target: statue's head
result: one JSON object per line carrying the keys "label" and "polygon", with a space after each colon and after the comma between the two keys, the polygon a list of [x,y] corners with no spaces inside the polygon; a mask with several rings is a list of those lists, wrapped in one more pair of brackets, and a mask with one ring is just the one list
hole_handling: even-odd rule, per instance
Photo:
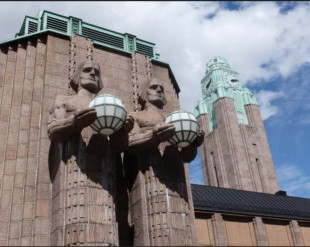
{"label": "statue's head", "polygon": [[99,92],[103,87],[103,86],[100,75],[100,68],[99,64],[93,61],[82,61],[78,66],[73,77],[70,82],[70,85],[72,89],[76,92],[77,92],[82,88],[86,89],[88,91],[95,94]]}
{"label": "statue's head", "polygon": [[154,105],[161,109],[162,109],[165,104],[167,103],[165,95],[164,90],[163,84],[161,80],[156,78],[151,78],[151,79],[147,81],[147,83],[143,85],[141,90],[140,97],[140,102],[142,106],[142,110],[148,101],[149,103]]}

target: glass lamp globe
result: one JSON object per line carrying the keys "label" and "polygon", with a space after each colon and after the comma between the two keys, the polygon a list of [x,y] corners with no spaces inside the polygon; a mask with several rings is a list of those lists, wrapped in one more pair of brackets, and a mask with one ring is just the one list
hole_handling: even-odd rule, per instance
{"label": "glass lamp globe", "polygon": [[125,107],[121,100],[117,98],[113,95],[107,94],[102,94],[97,96],[89,103],[89,107],[95,107],[97,112],[97,118],[90,126],[94,131],[108,136],[114,133],[122,128],[125,119],[127,114]]}
{"label": "glass lamp globe", "polygon": [[175,111],[168,115],[165,120],[165,123],[170,123],[174,124],[175,128],[175,133],[173,137],[169,140],[169,142],[175,144],[179,147],[186,147],[190,145],[196,138],[198,136],[199,130],[199,125],[194,115],[191,113],[181,110],[177,111]]}

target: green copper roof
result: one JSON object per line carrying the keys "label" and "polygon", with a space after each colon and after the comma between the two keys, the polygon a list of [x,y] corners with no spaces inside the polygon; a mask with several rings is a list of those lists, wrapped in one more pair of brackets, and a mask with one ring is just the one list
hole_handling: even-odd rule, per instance
{"label": "green copper roof", "polygon": [[211,131],[217,127],[216,118],[213,105],[215,101],[219,99],[219,98],[228,97],[233,99],[239,123],[244,124],[248,124],[248,120],[244,106],[248,104],[254,104],[258,105],[257,101],[254,95],[246,88],[242,88],[240,81],[239,76],[237,72],[232,70],[231,69],[226,59],[220,56],[216,56],[211,58],[208,62],[206,66],[206,72],[201,82],[202,92],[203,97],[199,99],[196,107],[195,108],[195,116],[197,117],[202,114],[208,114],[209,125]]}
{"label": "green copper roof", "polygon": [[72,16],[67,17],[44,10],[39,12],[37,18],[26,16],[19,32],[16,34],[14,39],[8,40],[0,43],[0,45],[23,37],[49,30],[69,36],[80,35],[91,40],[93,43],[130,53],[137,52],[146,55],[152,59],[159,60],[159,54],[155,53],[155,44],[138,38],[134,35],[126,33],[124,34],[120,33],[100,27],[84,22],[80,19]]}
{"label": "green copper roof", "polygon": [[226,59],[222,57],[218,56],[215,56],[211,58],[208,62],[206,66],[207,67],[206,69],[206,73],[212,69],[214,69],[218,67],[224,67],[229,69],[230,67]]}

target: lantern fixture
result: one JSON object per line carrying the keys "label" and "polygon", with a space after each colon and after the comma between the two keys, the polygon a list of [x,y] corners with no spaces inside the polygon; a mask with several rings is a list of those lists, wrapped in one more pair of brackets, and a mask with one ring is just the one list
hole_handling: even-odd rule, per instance
{"label": "lantern fixture", "polygon": [[175,133],[173,137],[169,140],[170,143],[175,144],[179,147],[186,147],[190,145],[195,140],[198,135],[199,131],[199,125],[197,121],[197,120],[193,114],[182,110],[178,110],[180,111],[175,111],[168,115],[165,120],[166,123],[170,123],[174,124],[175,128]]}
{"label": "lantern fixture", "polygon": [[102,94],[97,96],[89,103],[89,107],[95,107],[97,112],[97,118],[90,126],[94,131],[108,136],[114,133],[123,127],[124,121],[126,117],[127,113],[126,109],[124,105],[121,100],[117,98],[113,95],[107,94]]}

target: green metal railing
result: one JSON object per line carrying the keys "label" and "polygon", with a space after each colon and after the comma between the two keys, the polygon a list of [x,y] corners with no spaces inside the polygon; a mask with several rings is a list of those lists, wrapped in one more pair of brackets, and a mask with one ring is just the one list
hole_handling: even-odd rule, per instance
{"label": "green metal railing", "polygon": [[144,54],[152,59],[159,60],[160,55],[155,52],[155,44],[144,40],[139,39],[135,36],[127,33],[123,34],[100,27],[84,22],[80,19],[72,16],[67,17],[43,10],[45,11],[40,11],[37,18],[26,16],[22,25],[20,32],[15,35],[15,38],[19,38],[47,30],[55,31],[69,36],[80,35],[91,40],[93,43],[97,44],[118,50],[120,50],[131,53],[136,52]]}

